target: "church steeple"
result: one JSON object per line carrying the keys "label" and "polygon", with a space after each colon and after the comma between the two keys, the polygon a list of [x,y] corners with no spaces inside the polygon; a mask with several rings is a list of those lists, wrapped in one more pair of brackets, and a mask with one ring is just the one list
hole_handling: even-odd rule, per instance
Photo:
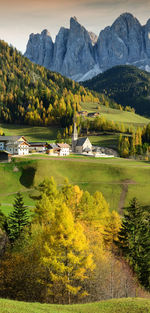
{"label": "church steeple", "polygon": [[77,140],[78,138],[78,134],[76,126],[76,123],[74,123],[74,130],[72,138],[73,140]]}
{"label": "church steeple", "polygon": [[72,137],[72,152],[75,152],[76,150],[76,146],[78,138],[78,134],[76,126],[76,123],[74,123],[74,129]]}

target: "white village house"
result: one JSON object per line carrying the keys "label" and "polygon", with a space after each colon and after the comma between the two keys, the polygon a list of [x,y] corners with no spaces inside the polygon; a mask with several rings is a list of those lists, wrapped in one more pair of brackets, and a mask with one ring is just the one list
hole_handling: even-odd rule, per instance
{"label": "white village house", "polygon": [[53,143],[49,144],[49,146],[48,151],[49,155],[56,156],[66,156],[70,154],[70,145],[69,145],[66,143],[60,143],[54,144],[56,143]]}
{"label": "white village house", "polygon": [[27,141],[24,136],[0,136],[0,151],[6,151],[10,153],[12,155],[28,155],[29,153],[29,145]]}
{"label": "white village house", "polygon": [[59,149],[60,147],[60,150],[59,155],[62,156],[66,156],[70,154],[70,146],[68,144],[64,143],[58,143],[57,145]]}

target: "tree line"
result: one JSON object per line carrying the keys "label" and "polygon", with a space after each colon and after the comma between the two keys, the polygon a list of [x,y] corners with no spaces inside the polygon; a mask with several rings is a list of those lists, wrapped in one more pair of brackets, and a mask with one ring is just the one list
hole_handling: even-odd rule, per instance
{"label": "tree line", "polygon": [[125,157],[140,155],[145,155],[143,156],[147,157],[149,156],[150,148],[150,122],[148,125],[143,127],[143,128],[138,127],[136,131],[132,131],[132,132],[131,136],[123,136],[121,133],[119,137],[118,149],[120,156]]}

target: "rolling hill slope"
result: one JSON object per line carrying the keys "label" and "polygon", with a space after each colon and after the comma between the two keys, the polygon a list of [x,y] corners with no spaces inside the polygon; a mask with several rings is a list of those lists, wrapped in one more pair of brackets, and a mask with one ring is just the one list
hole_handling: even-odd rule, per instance
{"label": "rolling hill slope", "polygon": [[23,56],[16,50],[3,41],[0,41],[0,120],[5,122],[14,123],[18,123],[33,125],[60,125],[65,126],[71,123],[74,112],[80,110],[80,104],[81,100],[86,100],[87,97],[89,102],[94,100],[94,95],[83,87],[71,80],[66,78],[59,74],[45,69],[46,68],[36,65]]}
{"label": "rolling hill slope", "polygon": [[138,298],[134,299],[127,298],[129,299],[120,299],[105,301],[94,303],[74,305],[52,305],[48,304],[30,303],[20,302],[2,299],[0,299],[0,312],[3,313],[43,313],[41,312],[48,313],[84,313],[120,313],[149,313],[150,311],[150,300],[142,299]]}
{"label": "rolling hill slope", "polygon": [[53,176],[56,181],[59,185],[63,184],[66,176],[72,184],[79,185],[81,189],[89,191],[91,193],[98,191],[102,192],[106,200],[110,205],[110,210],[114,209],[120,211],[124,205],[126,206],[133,197],[137,197],[144,206],[149,205],[150,201],[150,183],[149,179],[150,173],[150,166],[149,162],[120,159],[100,159],[80,157],[76,158],[56,158],[44,156],[32,156],[34,157],[17,159],[16,164],[0,164],[0,198],[1,208],[6,215],[12,210],[12,205],[15,195],[19,190],[23,193],[25,204],[30,207],[35,205],[35,201],[29,197],[33,195],[34,190],[34,186],[36,186],[46,177]]}
{"label": "rolling hill slope", "polygon": [[117,66],[112,68],[88,81],[87,81],[82,84],[92,90],[99,92],[104,93],[108,96],[113,99],[119,104],[125,106],[129,105],[129,106],[133,107],[138,114],[150,116],[150,74],[147,72],[139,69],[133,66],[126,65],[122,66]]}

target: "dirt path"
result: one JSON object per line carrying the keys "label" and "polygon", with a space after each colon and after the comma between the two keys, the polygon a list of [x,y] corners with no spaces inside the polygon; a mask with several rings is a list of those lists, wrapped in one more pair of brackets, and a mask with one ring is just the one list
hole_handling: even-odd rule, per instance
{"label": "dirt path", "polygon": [[121,185],[122,185],[122,192],[120,196],[120,199],[118,207],[118,211],[122,216],[124,205],[125,205],[125,201],[128,191],[128,187],[129,185],[133,185],[137,183],[131,180],[126,180],[124,181],[123,181]]}

